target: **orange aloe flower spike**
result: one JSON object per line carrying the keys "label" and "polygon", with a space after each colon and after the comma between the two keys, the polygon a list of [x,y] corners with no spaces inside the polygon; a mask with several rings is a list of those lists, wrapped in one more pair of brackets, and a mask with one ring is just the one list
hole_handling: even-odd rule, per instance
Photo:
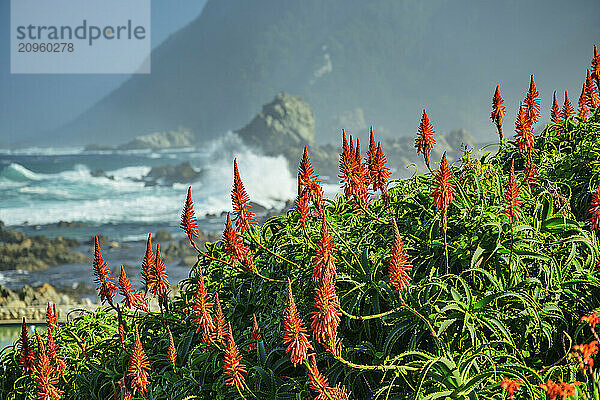
{"label": "orange aloe flower spike", "polygon": [[119,278],[119,285],[120,293],[123,297],[123,302],[126,307],[131,308],[136,307],[147,311],[147,305],[144,299],[141,294],[131,287],[131,283],[124,269],[121,265],[121,270]]}
{"label": "orange aloe flower spike", "polygon": [[568,93],[565,89],[565,98],[562,110],[562,117],[564,121],[567,121],[569,117],[573,116],[575,114],[575,110],[574,110],[568,97]]}
{"label": "orange aloe flower spike", "polygon": [[579,366],[584,374],[588,372],[591,374],[593,373],[594,361],[593,356],[598,354],[598,342],[599,341],[595,340],[587,344],[574,345],[572,350],[571,355],[575,356],[579,361]]}
{"label": "orange aloe flower spike", "polygon": [[46,314],[46,322],[49,330],[53,329],[57,324],[58,322],[57,316],[55,312],[55,306],[51,308],[50,302],[48,302]]}
{"label": "orange aloe flower spike", "polygon": [[137,325],[136,323],[134,330],[135,337],[128,368],[127,376],[132,378],[131,385],[133,395],[135,395],[138,391],[143,394],[147,393],[148,377],[150,370],[150,365],[146,354],[142,346]]}
{"label": "orange aloe flower spike", "polygon": [[214,313],[213,318],[214,329],[210,332],[212,340],[217,343],[222,343],[226,340],[227,334],[227,327],[220,303],[218,292],[215,295],[215,302],[213,308]]}
{"label": "orange aloe flower spike", "polygon": [[252,330],[250,338],[250,343],[247,349],[248,351],[253,350],[256,348],[257,342],[262,340],[262,339],[257,322],[255,314],[253,312],[253,323]]}
{"label": "orange aloe flower spike", "polygon": [[390,282],[398,291],[402,298],[402,292],[407,289],[410,281],[410,277],[408,274],[412,267],[408,260],[408,255],[404,247],[395,219],[394,218],[393,223],[394,238],[392,244],[392,250],[388,265],[388,274]]}
{"label": "orange aloe flower spike", "polygon": [[588,108],[596,109],[600,105],[600,101],[598,97],[598,94],[593,81],[591,74],[588,69],[587,72],[585,84],[585,88]]}
{"label": "orange aloe flower spike", "polygon": [[305,187],[297,198],[295,202],[295,208],[298,214],[298,219],[305,228],[308,220],[309,214],[309,210],[310,194],[308,189]]}
{"label": "orange aloe flower spike", "polygon": [[155,258],[152,250],[151,235],[150,233],[148,236],[145,255],[142,261],[141,270],[141,275],[144,281],[146,287],[149,289],[153,284],[151,271],[154,266],[155,262]]}
{"label": "orange aloe flower spike", "polygon": [[586,91],[586,86],[584,82],[582,89],[582,91],[579,98],[578,105],[579,108],[578,113],[579,117],[584,121],[588,120],[587,119],[588,114],[589,110],[587,104],[588,103]]}
{"label": "orange aloe flower spike", "polygon": [[520,103],[519,110],[516,121],[515,125],[516,139],[516,143],[521,153],[527,153],[533,150],[534,144],[534,136],[532,128],[530,122],[527,117],[527,112],[522,103]]}
{"label": "orange aloe flower spike", "polygon": [[366,161],[369,177],[369,185],[372,185],[374,191],[377,189],[376,180],[376,165],[377,149],[377,145],[374,139],[373,126],[371,126],[370,129],[369,146],[368,150],[366,154]]}
{"label": "orange aloe flower spike", "polygon": [[225,252],[231,259],[231,264],[234,268],[238,262],[250,268],[249,262],[251,261],[249,257],[250,249],[243,244],[240,235],[233,228],[230,216],[228,212],[225,229],[223,235],[223,243]]}
{"label": "orange aloe flower spike", "polygon": [[244,187],[240,177],[237,163],[237,159],[234,159],[234,181],[231,196],[234,216],[234,220],[236,225],[236,229],[243,233],[252,226],[256,224],[255,215],[250,209],[252,207],[249,203],[250,198]]}
{"label": "orange aloe flower spike", "polygon": [[182,213],[180,226],[186,233],[190,241],[193,242],[193,237],[198,237],[197,221],[194,213],[192,197],[191,192],[191,185],[188,189],[186,200]]}
{"label": "orange aloe flower spike", "polygon": [[117,290],[117,288],[113,282],[110,275],[110,271],[102,256],[97,235],[95,237],[95,254],[93,263],[93,267],[95,278],[95,282],[98,286],[99,295],[102,302],[107,301],[110,305],[112,302],[113,292]]}
{"label": "orange aloe flower spike", "polygon": [[35,334],[37,342],[37,360],[35,369],[36,375],[36,384],[38,392],[38,399],[49,400],[60,400],[62,391],[56,387],[59,380],[58,376],[55,375],[46,352],[43,342],[37,330],[35,330]]}
{"label": "orange aloe flower spike", "polygon": [[176,367],[176,361],[177,353],[174,342],[173,338],[172,333],[169,327],[167,325],[168,338],[169,340],[167,354],[169,362],[171,365],[174,370]]}
{"label": "orange aloe flower spike", "polygon": [[509,396],[510,400],[514,399],[514,394],[518,389],[520,385],[521,385],[520,380],[514,380],[504,376],[502,381],[501,382],[501,388],[506,391]]}
{"label": "orange aloe flower spike", "polygon": [[59,375],[63,373],[66,368],[66,364],[62,356],[60,355],[58,346],[55,341],[53,337],[52,330],[49,329],[47,333],[47,353],[51,366],[53,372]]}
{"label": "orange aloe flower spike", "polygon": [[225,379],[225,383],[230,386],[234,386],[241,391],[243,390],[245,380],[244,375],[247,372],[245,366],[242,362],[242,357],[235,343],[230,322],[228,325],[228,340],[224,355],[223,369],[228,378]]}
{"label": "orange aloe flower spike", "polygon": [[157,243],[155,261],[153,266],[150,270],[151,274],[151,278],[150,280],[152,284],[149,288],[150,292],[154,295],[158,297],[159,304],[165,307],[167,302],[167,293],[170,286],[170,282],[167,278],[166,266],[162,260],[160,250],[159,244]]}
{"label": "orange aloe flower spike", "polygon": [[320,185],[320,181],[317,174],[315,174],[307,151],[307,146],[305,146],[302,160],[299,166],[298,175],[298,196],[306,196],[306,207],[308,207],[308,201],[312,201],[315,207],[319,208],[322,200],[322,189]]}
{"label": "orange aloe flower spike", "polygon": [[590,220],[591,222],[591,230],[600,230],[600,182],[595,193],[592,194],[591,205],[591,210],[590,208],[591,216]]}
{"label": "orange aloe flower spike", "polygon": [[528,92],[525,99],[525,114],[527,122],[530,127],[537,122],[540,114],[540,106],[539,93],[536,88],[534,79],[534,75],[532,74],[530,79],[530,83]]}
{"label": "orange aloe flower spike", "polygon": [[591,63],[592,67],[592,76],[596,81],[597,89],[600,90],[600,55],[598,52],[596,45],[594,45],[594,55]]}
{"label": "orange aloe flower spike", "polygon": [[287,293],[287,303],[283,318],[284,326],[284,334],[283,343],[288,345],[285,352],[290,353],[291,362],[295,365],[305,363],[307,356],[307,351],[313,348],[308,340],[307,331],[301,319],[294,302],[290,280],[288,278]]}
{"label": "orange aloe flower spike", "polygon": [[504,212],[508,217],[510,222],[519,221],[520,211],[519,205],[520,207],[519,191],[518,189],[514,171],[514,159],[511,165],[510,175],[505,195],[505,199]]}
{"label": "orange aloe flower spike", "polygon": [[426,164],[429,169],[429,163],[430,153],[436,141],[433,137],[433,133],[435,133],[427,115],[426,111],[424,108],[422,117],[418,131],[418,135],[415,141],[415,145],[418,154],[423,154]]}
{"label": "orange aloe flower spike", "polygon": [[338,296],[335,291],[335,286],[331,277],[326,272],[323,277],[319,282],[315,295],[313,305],[316,311],[311,312],[311,329],[316,340],[329,349],[335,349],[337,333],[337,329],[342,315],[340,309]]}
{"label": "orange aloe flower spike", "polygon": [[35,372],[35,358],[32,345],[29,340],[27,330],[27,326],[25,320],[23,316],[21,334],[19,344],[19,364],[24,374],[30,374]]}
{"label": "orange aloe flower spike", "polygon": [[453,184],[449,183],[453,176],[451,170],[447,162],[446,153],[445,151],[442,160],[440,164],[440,168],[439,172],[436,176],[435,182],[434,184],[435,188],[432,194],[433,199],[437,209],[441,214],[441,221],[443,230],[447,230],[447,210],[456,192]]}
{"label": "orange aloe flower spike", "polygon": [[336,275],[335,258],[333,254],[335,246],[333,239],[328,231],[325,217],[322,217],[322,224],[320,238],[316,244],[313,257],[314,258],[313,277],[320,280],[324,274],[327,273],[335,279]]}
{"label": "orange aloe flower spike", "polygon": [[199,273],[197,287],[194,300],[193,310],[197,318],[193,322],[198,325],[196,332],[203,331],[203,339],[208,339],[210,333],[214,328],[214,324],[211,316],[209,312],[209,304],[207,303],[208,293],[203,281],[202,273],[200,268],[198,268]]}
{"label": "orange aloe flower spike", "polygon": [[501,142],[503,139],[502,124],[502,120],[505,114],[505,110],[504,101],[501,96],[499,90],[499,85],[497,85],[493,98],[492,105],[492,110],[490,118],[495,123]]}
{"label": "orange aloe flower spike", "polygon": [[553,100],[551,112],[551,122],[555,124],[559,124],[563,122],[564,122],[562,113],[558,105],[556,97],[556,91],[555,91],[553,96]]}
{"label": "orange aloe flower spike", "polygon": [[314,170],[311,164],[310,159],[308,155],[307,146],[305,146],[304,149],[303,156],[298,169],[298,195],[300,195],[303,188],[311,186],[309,185],[313,177]]}

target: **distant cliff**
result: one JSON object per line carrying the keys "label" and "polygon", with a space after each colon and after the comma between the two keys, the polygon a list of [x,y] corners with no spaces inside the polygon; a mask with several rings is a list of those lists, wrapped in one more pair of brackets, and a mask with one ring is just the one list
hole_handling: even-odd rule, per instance
{"label": "distant cliff", "polygon": [[[282,91],[299,95],[313,106],[317,144],[337,141],[341,127],[363,129],[376,121],[380,134],[410,134],[418,124],[425,97],[434,122],[444,118],[453,124],[445,129],[465,126],[472,122],[470,115],[486,115],[488,106],[472,101],[472,91],[464,91],[460,97],[447,97],[463,79],[475,79],[466,72],[453,66],[449,54],[432,53],[422,46],[426,41],[443,40],[432,32],[450,5],[444,0],[421,2],[409,0],[314,0],[292,1],[266,0],[209,0],[200,16],[168,39],[152,53],[152,74],[134,76],[87,112],[51,137],[54,142],[109,145],[121,144],[138,136],[169,130],[181,125],[188,127],[198,140],[213,139],[250,121],[265,100]],[[439,77],[442,65],[445,72],[454,74],[452,80],[435,79],[435,91],[423,89],[432,86],[432,77]],[[465,8],[465,19],[482,11],[465,5],[463,0],[457,0],[456,7]],[[486,83],[492,71],[487,70]],[[490,121],[483,119],[487,127]]]}

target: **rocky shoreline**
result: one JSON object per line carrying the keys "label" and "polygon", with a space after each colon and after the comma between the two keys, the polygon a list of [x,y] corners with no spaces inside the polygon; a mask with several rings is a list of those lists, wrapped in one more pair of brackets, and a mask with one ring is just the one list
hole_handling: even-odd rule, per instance
{"label": "rocky shoreline", "polygon": [[56,265],[76,263],[86,263],[90,261],[89,257],[83,254],[72,250],[75,247],[79,246],[80,242],[74,239],[67,239],[60,236],[54,239],[49,239],[44,236],[29,236],[23,233],[8,229],[4,227],[4,223],[0,220],[0,270],[11,270],[18,269],[27,271],[40,270]]}
{"label": "rocky shoreline", "polygon": [[17,321],[24,317],[29,321],[40,321],[44,320],[48,303],[52,303],[56,305],[58,314],[60,320],[64,319],[68,310],[79,308],[91,309],[96,305],[88,298],[77,299],[66,294],[57,292],[55,288],[48,284],[44,284],[38,287],[32,287],[26,284],[22,289],[16,290],[9,290],[0,284],[0,321]]}

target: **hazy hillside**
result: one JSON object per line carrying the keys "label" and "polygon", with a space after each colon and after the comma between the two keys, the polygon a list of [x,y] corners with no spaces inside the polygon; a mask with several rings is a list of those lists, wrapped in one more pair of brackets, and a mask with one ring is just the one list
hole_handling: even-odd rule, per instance
{"label": "hazy hillside", "polygon": [[[408,136],[416,129],[423,107],[427,106],[435,126],[446,131],[463,127],[477,136],[483,130],[492,130],[487,118],[489,97],[493,89],[491,82],[502,81],[508,105],[516,104],[528,82],[527,70],[535,68],[541,76],[539,86],[545,103],[550,93],[543,93],[545,80],[569,86],[574,78],[561,78],[561,66],[582,49],[589,53],[588,45],[565,46],[557,41],[562,57],[556,61],[556,51],[529,52],[530,42],[522,40],[523,34],[538,29],[540,38],[554,30],[552,20],[542,18],[550,7],[566,28],[575,22],[569,12],[569,6],[561,3],[507,1],[500,9],[495,2],[438,1],[420,2],[404,0],[314,0],[292,1],[268,0],[210,0],[199,18],[167,40],[152,54],[152,74],[135,76],[55,136],[58,142],[115,144],[138,135],[184,126],[190,128],[200,139],[213,137],[242,126],[277,92],[286,91],[303,97],[314,108],[317,142],[338,141],[339,127],[360,129],[365,135],[367,126],[374,122],[380,135]],[[542,62],[551,65],[547,74],[537,66]],[[561,33],[566,38],[578,35],[574,30]],[[520,54],[519,67],[514,66],[515,54]],[[570,43],[581,43],[579,35]],[[511,29],[504,29],[497,24],[507,24]],[[588,42],[595,35],[588,31]],[[541,18],[529,19],[530,14]]]}

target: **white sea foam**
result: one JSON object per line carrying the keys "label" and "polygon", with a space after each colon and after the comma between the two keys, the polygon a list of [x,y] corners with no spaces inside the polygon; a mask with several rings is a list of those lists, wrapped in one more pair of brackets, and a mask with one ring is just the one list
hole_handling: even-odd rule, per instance
{"label": "white sea foam", "polygon": [[[17,178],[27,179],[16,195],[20,196],[3,202],[0,195],[0,219],[11,225],[27,222],[31,224],[51,224],[62,220],[95,223],[134,223],[139,222],[162,223],[178,220],[188,185],[176,184],[171,187],[145,187],[143,182],[137,181],[151,171],[149,166],[128,167],[107,171],[108,176],[113,175],[114,179],[92,176],[88,167],[82,164],[76,165],[70,170],[54,174],[36,174],[15,163],[8,172],[18,171]],[[203,172],[199,180],[192,184],[196,214],[200,217],[207,213],[215,214],[231,210],[230,192],[233,180],[233,159],[237,158],[241,178],[251,200],[268,208],[281,208],[286,200],[293,199],[296,191],[296,182],[288,168],[287,161],[282,157],[269,157],[257,154],[244,146],[236,135],[230,132],[219,139],[207,144],[201,149],[183,150],[194,166]],[[0,182],[0,193],[9,187]],[[176,151],[163,154],[177,157]]]}
{"label": "white sea foam", "polygon": [[19,164],[15,163],[11,163],[11,164],[3,168],[0,172],[0,178],[4,178],[4,179],[17,182],[36,181],[42,179],[39,175],[32,171]]}

